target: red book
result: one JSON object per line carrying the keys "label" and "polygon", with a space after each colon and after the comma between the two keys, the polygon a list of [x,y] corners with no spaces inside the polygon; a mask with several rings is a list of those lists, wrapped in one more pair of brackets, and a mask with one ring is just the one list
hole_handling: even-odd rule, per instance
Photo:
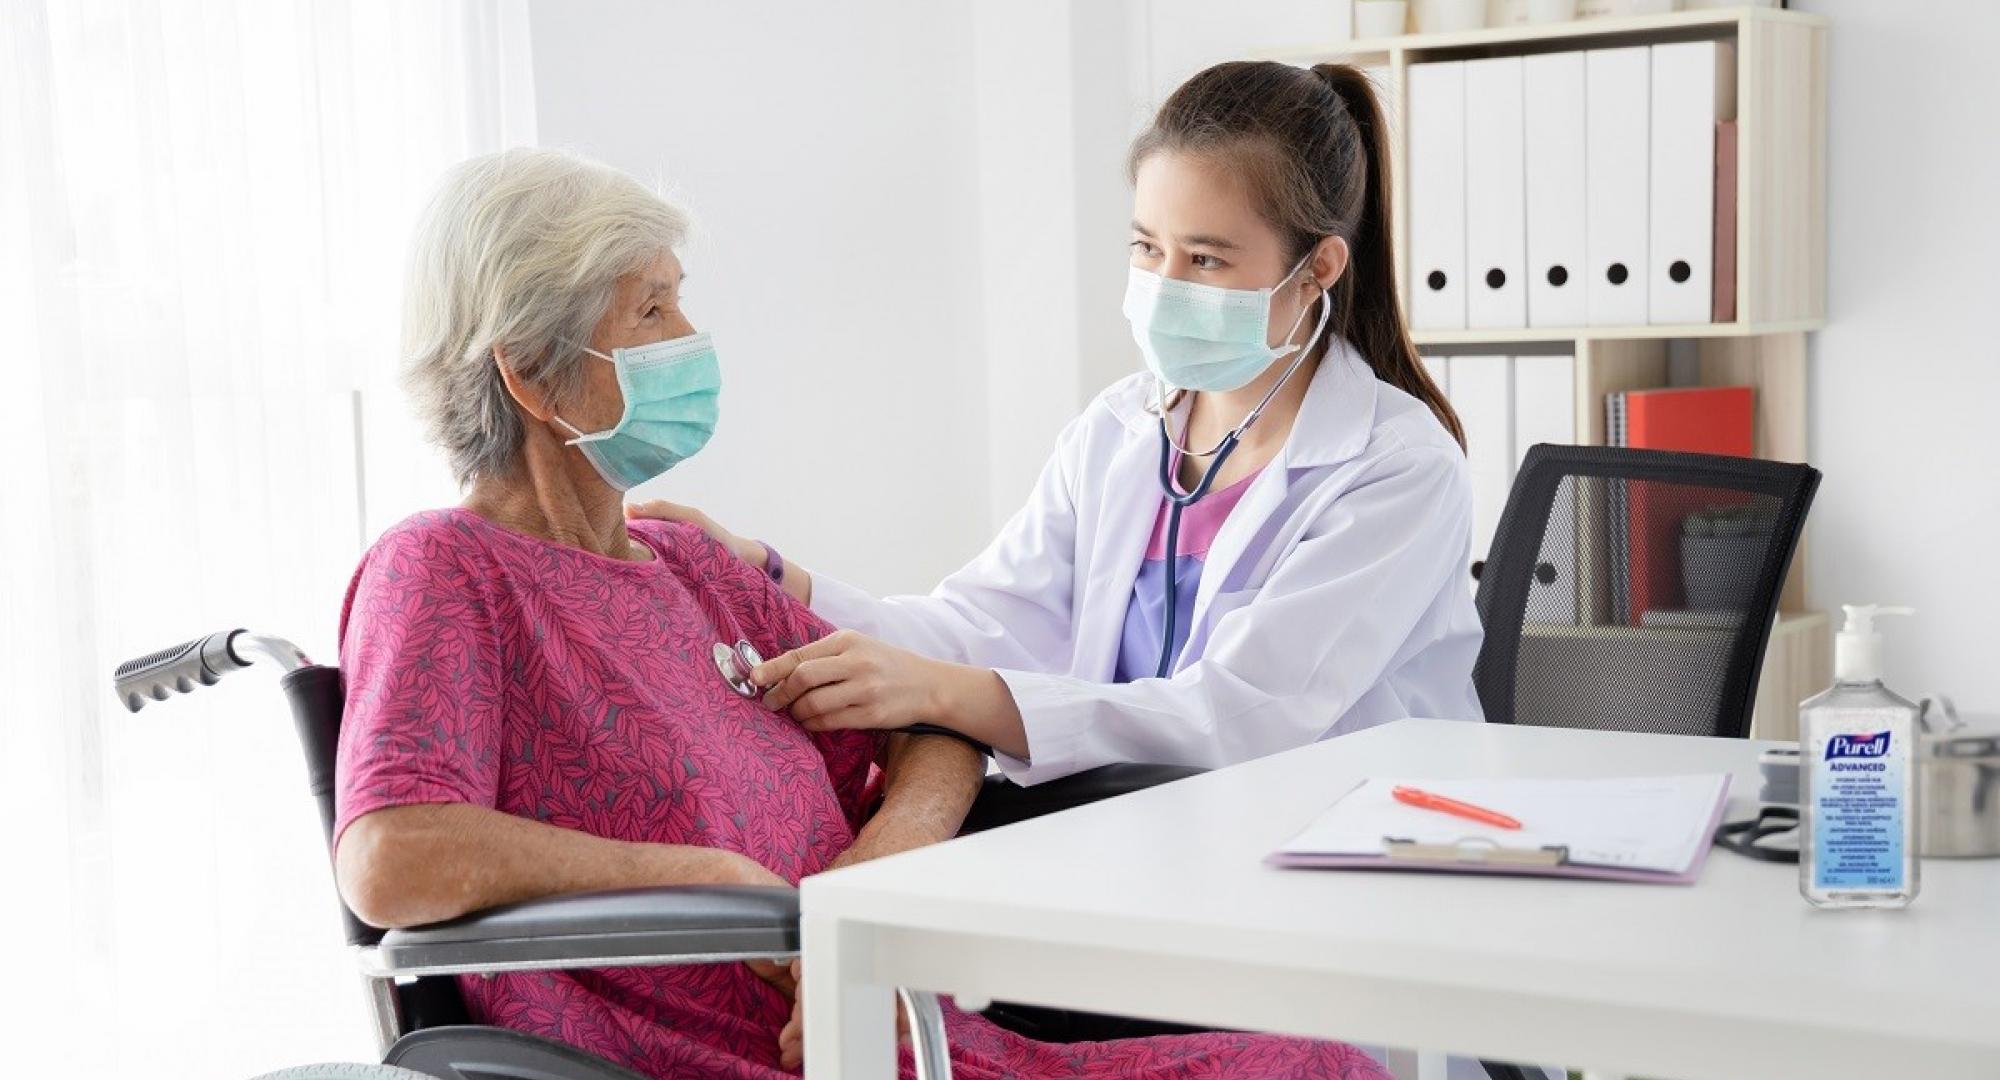
{"label": "red book", "polygon": [[[1754,393],[1749,385],[1632,391],[1625,394],[1627,442],[1629,447],[1747,457],[1752,456]],[[1685,487],[1653,481],[1633,481],[1628,484],[1630,587],[1629,621],[1639,626],[1646,611],[1685,609],[1680,550],[1682,520],[1687,516],[1713,507],[1743,502],[1747,497],[1740,493]]]}

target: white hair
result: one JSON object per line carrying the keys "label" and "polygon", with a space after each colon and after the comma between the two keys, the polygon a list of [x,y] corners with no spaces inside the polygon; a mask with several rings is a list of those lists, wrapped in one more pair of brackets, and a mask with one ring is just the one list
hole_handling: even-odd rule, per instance
{"label": "white hair", "polygon": [[560,403],[572,399],[581,385],[585,344],[610,305],[618,278],[642,269],[686,240],[689,215],[624,172],[567,152],[538,149],[514,149],[468,160],[450,170],[418,223],[409,263],[404,320],[404,383],[433,440],[444,450],[460,485],[512,471],[524,437],[520,415],[501,379],[494,348],[504,347],[510,370]]}

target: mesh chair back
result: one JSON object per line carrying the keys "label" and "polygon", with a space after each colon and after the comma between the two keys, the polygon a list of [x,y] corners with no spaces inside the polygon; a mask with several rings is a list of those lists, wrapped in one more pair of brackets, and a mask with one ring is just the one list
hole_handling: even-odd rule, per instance
{"label": "mesh chair back", "polygon": [[1743,738],[1748,732],[1761,664],[1782,590],[1820,475],[1809,466],[1752,459],[1617,448],[1537,445],[1526,454],[1480,577],[1477,601],[1486,636],[1474,675],[1488,722]]}

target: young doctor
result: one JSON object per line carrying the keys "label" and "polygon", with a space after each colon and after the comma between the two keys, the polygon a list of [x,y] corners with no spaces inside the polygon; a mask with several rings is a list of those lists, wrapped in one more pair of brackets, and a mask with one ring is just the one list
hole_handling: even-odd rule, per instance
{"label": "young doctor", "polygon": [[769,546],[733,535],[696,510],[660,502],[627,509],[633,515],[692,521],[844,631],[758,666],[750,678],[809,730],[941,724],[994,748],[1002,772],[1027,785],[1115,762],[1224,766],[1406,716],[1481,719],[1470,675],[1481,637],[1467,578],[1470,502],[1459,422],[1420,364],[1400,314],[1388,235],[1391,202],[1382,114],[1363,73],[1348,66],[1229,62],[1200,73],[1173,94],[1129,154],[1135,191],[1129,282],[1123,306],[1148,369],[1112,385],[1065,429],[1030,498],[982,554],[927,595],[879,599],[782,559]]}

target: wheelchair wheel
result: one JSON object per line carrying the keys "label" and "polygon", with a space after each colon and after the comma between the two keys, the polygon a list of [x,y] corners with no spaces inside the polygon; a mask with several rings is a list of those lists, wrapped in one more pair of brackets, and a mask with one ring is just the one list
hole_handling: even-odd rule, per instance
{"label": "wheelchair wheel", "polygon": [[349,1063],[331,1062],[290,1067],[258,1076],[252,1080],[437,1080],[432,1075],[392,1065],[353,1062]]}

